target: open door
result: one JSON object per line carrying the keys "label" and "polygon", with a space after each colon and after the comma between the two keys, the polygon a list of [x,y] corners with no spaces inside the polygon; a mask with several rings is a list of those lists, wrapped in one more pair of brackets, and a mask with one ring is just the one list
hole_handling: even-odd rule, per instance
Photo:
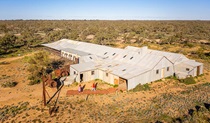
{"label": "open door", "polygon": [[123,90],[127,90],[128,84],[126,79],[120,77],[119,80],[119,84],[118,88]]}
{"label": "open door", "polygon": [[200,75],[200,66],[197,66],[197,76]]}
{"label": "open door", "polygon": [[84,81],[83,80],[83,74],[80,74],[80,82]]}

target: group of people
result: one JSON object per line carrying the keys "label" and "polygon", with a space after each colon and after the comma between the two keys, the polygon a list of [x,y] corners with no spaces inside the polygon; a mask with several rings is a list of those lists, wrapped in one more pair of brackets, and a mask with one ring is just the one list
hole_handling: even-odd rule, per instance
{"label": "group of people", "polygon": [[[92,85],[92,91],[96,91],[97,82],[96,84],[95,81]],[[78,92],[82,92],[84,88],[84,86],[83,88],[81,84],[79,84]]]}

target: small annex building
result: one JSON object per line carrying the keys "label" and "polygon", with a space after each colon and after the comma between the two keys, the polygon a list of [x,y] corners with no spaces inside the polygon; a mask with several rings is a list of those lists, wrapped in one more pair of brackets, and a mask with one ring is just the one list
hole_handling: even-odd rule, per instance
{"label": "small annex building", "polygon": [[115,84],[119,85],[118,87],[129,90],[135,88],[139,84],[144,84],[164,78],[175,75],[179,78],[185,78],[188,76],[197,76],[203,74],[203,63],[197,62],[188,58],[181,54],[167,52],[149,49],[146,47],[137,48],[139,47],[128,46],[124,49],[116,48],[84,42],[70,40],[66,39],[63,39],[52,43],[44,44],[42,45],[47,47],[60,52],[61,56],[73,61],[76,64],[70,65],[70,77],[72,77],[74,82],[84,82],[99,79],[111,84]]}

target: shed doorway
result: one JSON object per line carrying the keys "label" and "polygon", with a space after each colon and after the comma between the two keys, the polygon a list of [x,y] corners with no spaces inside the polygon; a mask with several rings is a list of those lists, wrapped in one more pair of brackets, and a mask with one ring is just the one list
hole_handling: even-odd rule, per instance
{"label": "shed doorway", "polygon": [[128,85],[127,81],[128,80],[120,77],[119,80],[119,84],[118,88],[123,90],[127,90]]}
{"label": "shed doorway", "polygon": [[75,58],[75,63],[78,64],[79,62],[79,58]]}
{"label": "shed doorway", "polygon": [[83,80],[83,74],[80,74],[80,82],[84,81]]}
{"label": "shed doorway", "polygon": [[119,85],[119,79],[114,79],[114,85]]}
{"label": "shed doorway", "polygon": [[200,75],[200,66],[197,66],[197,76]]}

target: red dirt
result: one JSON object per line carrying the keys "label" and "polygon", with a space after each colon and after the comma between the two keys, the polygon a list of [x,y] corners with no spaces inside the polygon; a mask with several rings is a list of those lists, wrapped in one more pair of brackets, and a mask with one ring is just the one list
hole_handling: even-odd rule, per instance
{"label": "red dirt", "polygon": [[68,90],[66,94],[66,96],[74,95],[78,95],[93,94],[105,94],[114,93],[119,89],[115,88],[108,88],[110,89],[103,90],[99,90],[93,91],[89,90],[85,90],[81,92],[78,92],[78,90]]}

